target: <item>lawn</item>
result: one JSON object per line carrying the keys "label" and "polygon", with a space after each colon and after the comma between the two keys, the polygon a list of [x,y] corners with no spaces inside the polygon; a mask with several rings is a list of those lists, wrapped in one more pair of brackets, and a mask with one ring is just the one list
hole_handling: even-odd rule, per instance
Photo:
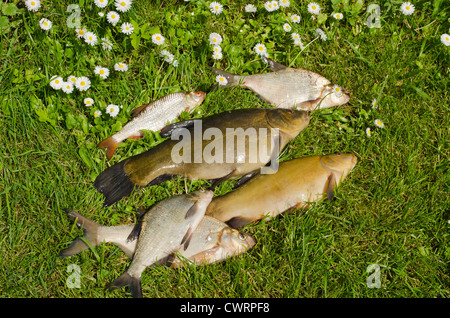
{"label": "lawn", "polygon": [[[257,243],[247,253],[217,264],[179,269],[160,267],[146,269],[142,278],[144,297],[328,298],[333,297],[418,297],[450,297],[450,273],[449,119],[450,47],[441,36],[450,33],[450,6],[443,0],[413,2],[415,9],[406,16],[401,9],[402,1],[381,1],[377,9],[362,1],[341,0],[317,1],[321,9],[319,15],[308,12],[308,1],[290,1],[290,6],[267,11],[264,1],[220,1],[224,11],[216,15],[209,8],[210,1],[134,1],[128,11],[118,11],[112,0],[102,9],[90,0],[81,0],[69,9],[66,0],[43,1],[38,11],[30,11],[22,1],[2,1],[0,18],[0,201],[0,297],[48,298],[129,297],[128,289],[105,291],[105,286],[120,275],[129,264],[128,258],[115,246],[107,243],[69,258],[59,258],[57,254],[82,233],[66,215],[63,209],[70,208],[103,225],[117,225],[136,221],[136,208],[148,207],[170,196],[208,187],[207,180],[192,181],[179,177],[156,186],[144,188],[108,208],[103,208],[103,196],[93,188],[93,181],[106,167],[151,148],[162,141],[158,133],[147,131],[142,139],[123,141],[109,162],[97,144],[120,129],[130,120],[133,109],[170,93],[180,91],[201,90],[207,93],[206,99],[195,112],[182,114],[181,119],[199,118],[231,109],[272,107],[248,89],[237,87],[218,87],[215,74],[207,68],[213,66],[237,74],[269,73],[269,68],[254,50],[255,45],[263,43],[270,58],[280,63],[317,72],[343,88],[352,97],[346,105],[312,112],[310,125],[287,145],[279,160],[339,152],[352,152],[359,158],[356,167],[336,190],[335,201],[318,201],[311,208],[247,226],[242,230],[253,235]],[[66,81],[69,76],[88,77],[91,85],[68,93],[50,84],[56,74]],[[222,56],[214,57],[209,38],[211,33],[221,34]],[[98,38],[96,44],[77,37],[76,27],[92,33]],[[234,181],[229,179],[215,190],[215,196],[230,191]],[[71,284],[73,265],[80,270],[79,287]],[[96,66],[108,68],[109,75],[105,80],[94,72]],[[113,10],[121,15],[116,26],[108,21]],[[44,17],[53,23],[49,30],[43,30],[39,23]],[[106,112],[107,105],[117,105],[118,114],[114,117]],[[122,33],[121,25],[129,22],[134,33]],[[157,45],[151,38],[160,33],[166,40]],[[116,63],[126,63],[127,71],[116,71]],[[245,12],[247,3],[255,4],[256,12]],[[302,43],[294,44],[291,33],[298,33]],[[301,18],[300,23],[291,22],[293,13]],[[85,98],[93,98],[93,106],[85,106]],[[170,52],[174,59],[162,55],[162,49]],[[288,22],[292,30],[287,32],[282,26]],[[339,20],[332,15],[338,12],[344,16]],[[319,28],[325,33],[326,40],[321,38]]]}

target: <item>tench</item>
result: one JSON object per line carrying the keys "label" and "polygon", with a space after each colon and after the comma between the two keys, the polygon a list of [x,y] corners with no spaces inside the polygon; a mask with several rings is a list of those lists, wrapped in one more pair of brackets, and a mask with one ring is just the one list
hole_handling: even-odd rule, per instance
{"label": "tench", "polygon": [[191,240],[192,234],[195,230],[204,216],[207,206],[210,202],[213,196],[213,191],[207,190],[200,190],[189,194],[172,196],[155,204],[150,210],[145,213],[142,219],[141,231],[136,244],[136,248],[130,265],[124,273],[106,287],[111,290],[126,286],[130,286],[132,297],[142,297],[141,280],[141,273],[149,266],[165,263],[170,256],[182,246],[185,250],[189,245]]}
{"label": "tench", "polygon": [[[226,224],[210,216],[204,216],[198,226],[192,234],[189,246],[185,249],[181,248],[173,253],[168,264],[174,268],[182,267],[187,261],[199,265],[212,264],[243,253],[254,246],[255,242],[254,238],[247,234],[231,228]],[[130,224],[114,226],[103,226],[90,220],[79,214],[71,210],[67,210],[68,215],[71,219],[76,220],[78,226],[84,229],[84,236],[73,241],[69,247],[61,251],[59,257],[68,257],[79,253],[91,247],[94,247],[102,243],[112,243],[121,249],[129,258],[133,258],[136,247],[137,240],[127,240],[130,234],[134,228],[135,224]]]}
{"label": "tench", "polygon": [[302,69],[287,67],[270,59],[266,58],[272,71],[268,73],[251,75],[237,75],[212,67],[210,67],[214,72],[226,78],[228,83],[224,86],[242,86],[247,88],[259,95],[262,99],[279,108],[294,108],[306,110],[313,110],[342,105],[348,102],[350,97],[339,88],[339,93],[334,91],[334,85],[326,78],[314,72]]}
{"label": "tench", "polygon": [[183,111],[189,111],[200,105],[207,95],[203,92],[198,91],[196,92],[181,92],[170,94],[151,103],[139,107],[133,110],[132,114],[133,118],[121,130],[98,144],[98,148],[107,148],[107,160],[111,159],[119,143],[128,138],[138,138],[142,137],[142,130],[158,131],[165,127],[168,122],[171,122],[178,118]]}
{"label": "tench", "polygon": [[308,112],[288,109],[240,109],[221,113],[201,119],[189,120],[169,125],[163,129],[162,136],[171,135],[172,138],[164,141],[155,147],[141,154],[126,159],[104,170],[95,180],[94,187],[105,196],[104,207],[108,206],[131,194],[135,186],[140,187],[157,184],[169,179],[176,174],[191,180],[202,179],[212,180],[245,175],[252,171],[262,168],[278,154],[288,142],[295,138],[309,123],[310,117]]}
{"label": "tench", "polygon": [[278,171],[274,174],[258,174],[236,189],[222,196],[215,197],[207,208],[206,214],[227,223],[234,228],[239,228],[267,216],[273,217],[291,208],[300,208],[307,207],[311,203],[326,197],[331,201],[334,196],[334,189],[356,165],[357,159],[354,154],[337,154],[313,156],[295,159],[280,163]]}

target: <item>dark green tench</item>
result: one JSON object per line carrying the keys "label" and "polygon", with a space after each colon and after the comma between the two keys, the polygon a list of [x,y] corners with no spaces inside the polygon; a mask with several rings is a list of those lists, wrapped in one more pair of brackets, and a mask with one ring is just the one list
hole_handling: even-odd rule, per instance
{"label": "dark green tench", "polygon": [[287,109],[242,109],[224,112],[201,119],[183,121],[166,126],[161,132],[162,137],[172,136],[153,148],[141,154],[126,159],[104,170],[96,179],[94,183],[95,188],[105,196],[104,207],[108,206],[131,194],[135,187],[142,187],[161,183],[177,175],[194,180],[200,179],[213,180],[242,176],[261,168],[273,161],[289,141],[295,138],[309,123],[310,117],[307,111]]}

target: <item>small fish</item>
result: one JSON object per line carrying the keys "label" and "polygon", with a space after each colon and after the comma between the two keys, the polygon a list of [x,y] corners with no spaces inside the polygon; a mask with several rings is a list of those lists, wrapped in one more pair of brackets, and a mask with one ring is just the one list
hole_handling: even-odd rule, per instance
{"label": "small fish", "polygon": [[[239,109],[220,113],[201,119],[183,121],[169,125],[163,129],[162,136],[166,136],[179,128],[186,133],[186,137],[170,138],[145,152],[125,159],[118,163],[109,167],[99,174],[94,183],[94,187],[105,196],[104,206],[106,207],[131,194],[136,187],[142,187],[159,184],[177,175],[193,180],[200,179],[212,180],[226,177],[230,178],[245,175],[266,165],[272,158],[273,151],[280,151],[304,129],[308,126],[310,119],[309,112],[305,111],[286,109],[254,109]],[[267,145],[275,145],[278,140],[278,149],[274,146],[271,154],[267,153],[262,155],[257,148],[261,141]],[[182,148],[183,154],[188,160],[175,160],[173,154],[178,145],[186,145]],[[240,142],[226,142],[229,129],[237,134],[232,138],[243,141],[244,146],[240,147]],[[204,138],[205,133],[212,130],[219,132],[221,138]],[[249,138],[247,134],[248,130],[259,131],[266,131],[267,135],[257,134],[256,138]],[[213,157],[211,148],[223,156],[217,160]],[[199,154],[201,160],[195,160]],[[215,144],[218,149],[214,149]]]}
{"label": "small fish", "polygon": [[[191,240],[187,249],[181,248],[174,252],[170,259],[169,265],[173,268],[178,268],[182,267],[187,263],[192,263],[196,265],[203,265],[215,263],[243,253],[255,245],[255,240],[250,235],[231,228],[226,224],[214,218],[208,216],[204,216],[198,226],[192,234]],[[103,226],[90,220],[79,214],[71,210],[65,210],[70,218],[77,221],[77,225],[84,229],[84,236],[73,241],[69,247],[61,251],[59,257],[65,257],[72,256],[97,245],[108,242],[112,243],[121,249],[129,258],[133,258],[137,243],[137,240],[127,240],[135,226],[135,223],[115,226]]]}
{"label": "small fish", "polygon": [[210,67],[215,73],[224,76],[227,80],[227,86],[242,86],[247,88],[259,95],[262,99],[279,108],[294,108],[306,110],[313,110],[342,105],[348,102],[350,97],[343,92],[338,93],[334,92],[334,85],[326,78],[316,73],[307,70],[287,67],[270,59],[266,58],[272,72],[262,74],[248,75],[237,75],[216,68]]}
{"label": "small fish", "polygon": [[181,92],[170,94],[151,103],[143,105],[133,110],[132,114],[133,118],[118,132],[109,137],[98,144],[98,148],[107,148],[107,159],[110,160],[119,144],[119,143],[128,138],[138,138],[142,137],[142,130],[158,131],[165,127],[167,123],[176,119],[184,111],[189,111],[200,105],[205,98],[206,94],[200,91],[195,92]]}
{"label": "small fish", "polygon": [[192,235],[205,214],[206,208],[213,196],[213,191],[207,190],[200,190],[189,194],[173,196],[157,203],[142,217],[141,229],[131,264],[125,272],[106,287],[111,290],[126,286],[130,286],[132,296],[142,298],[141,276],[142,272],[148,267],[158,264],[164,264],[170,256],[173,253],[181,247],[185,249],[189,246]]}
{"label": "small fish", "polygon": [[344,154],[338,153],[324,156],[313,156],[295,159],[280,163],[278,171],[273,174],[258,174],[247,181],[237,189],[222,196],[215,197],[209,205],[206,214],[224,222],[236,229],[268,216],[274,217],[292,208],[299,208],[308,207],[310,203],[314,202],[326,197],[331,201],[334,197],[334,189],[356,165],[357,159],[352,153]]}

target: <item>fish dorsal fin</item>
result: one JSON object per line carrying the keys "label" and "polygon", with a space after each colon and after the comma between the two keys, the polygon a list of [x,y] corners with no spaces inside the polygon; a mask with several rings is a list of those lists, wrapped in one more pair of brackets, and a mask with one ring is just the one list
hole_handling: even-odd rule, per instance
{"label": "fish dorsal fin", "polygon": [[151,105],[150,102],[149,104],[145,104],[132,110],[131,112],[131,116],[134,118],[138,116],[139,112],[140,113],[150,105]]}
{"label": "fish dorsal fin", "polygon": [[199,202],[198,201],[194,203],[189,209],[186,213],[185,215],[185,219],[187,219],[195,215],[198,209]]}
{"label": "fish dorsal fin", "polygon": [[328,183],[326,189],[327,197],[330,202],[334,199],[334,189],[336,185],[336,177],[334,173],[331,173],[329,177],[328,178]]}
{"label": "fish dorsal fin", "polygon": [[180,128],[184,128],[188,129],[193,126],[196,120],[200,120],[198,119],[190,119],[192,120],[187,120],[174,123],[166,126],[160,131],[160,135],[162,138],[166,138],[171,136],[175,130]]}
{"label": "fish dorsal fin", "polygon": [[276,71],[282,70],[288,68],[290,68],[286,66],[272,60],[268,58],[265,58],[265,60],[269,65],[270,69],[275,72]]}

